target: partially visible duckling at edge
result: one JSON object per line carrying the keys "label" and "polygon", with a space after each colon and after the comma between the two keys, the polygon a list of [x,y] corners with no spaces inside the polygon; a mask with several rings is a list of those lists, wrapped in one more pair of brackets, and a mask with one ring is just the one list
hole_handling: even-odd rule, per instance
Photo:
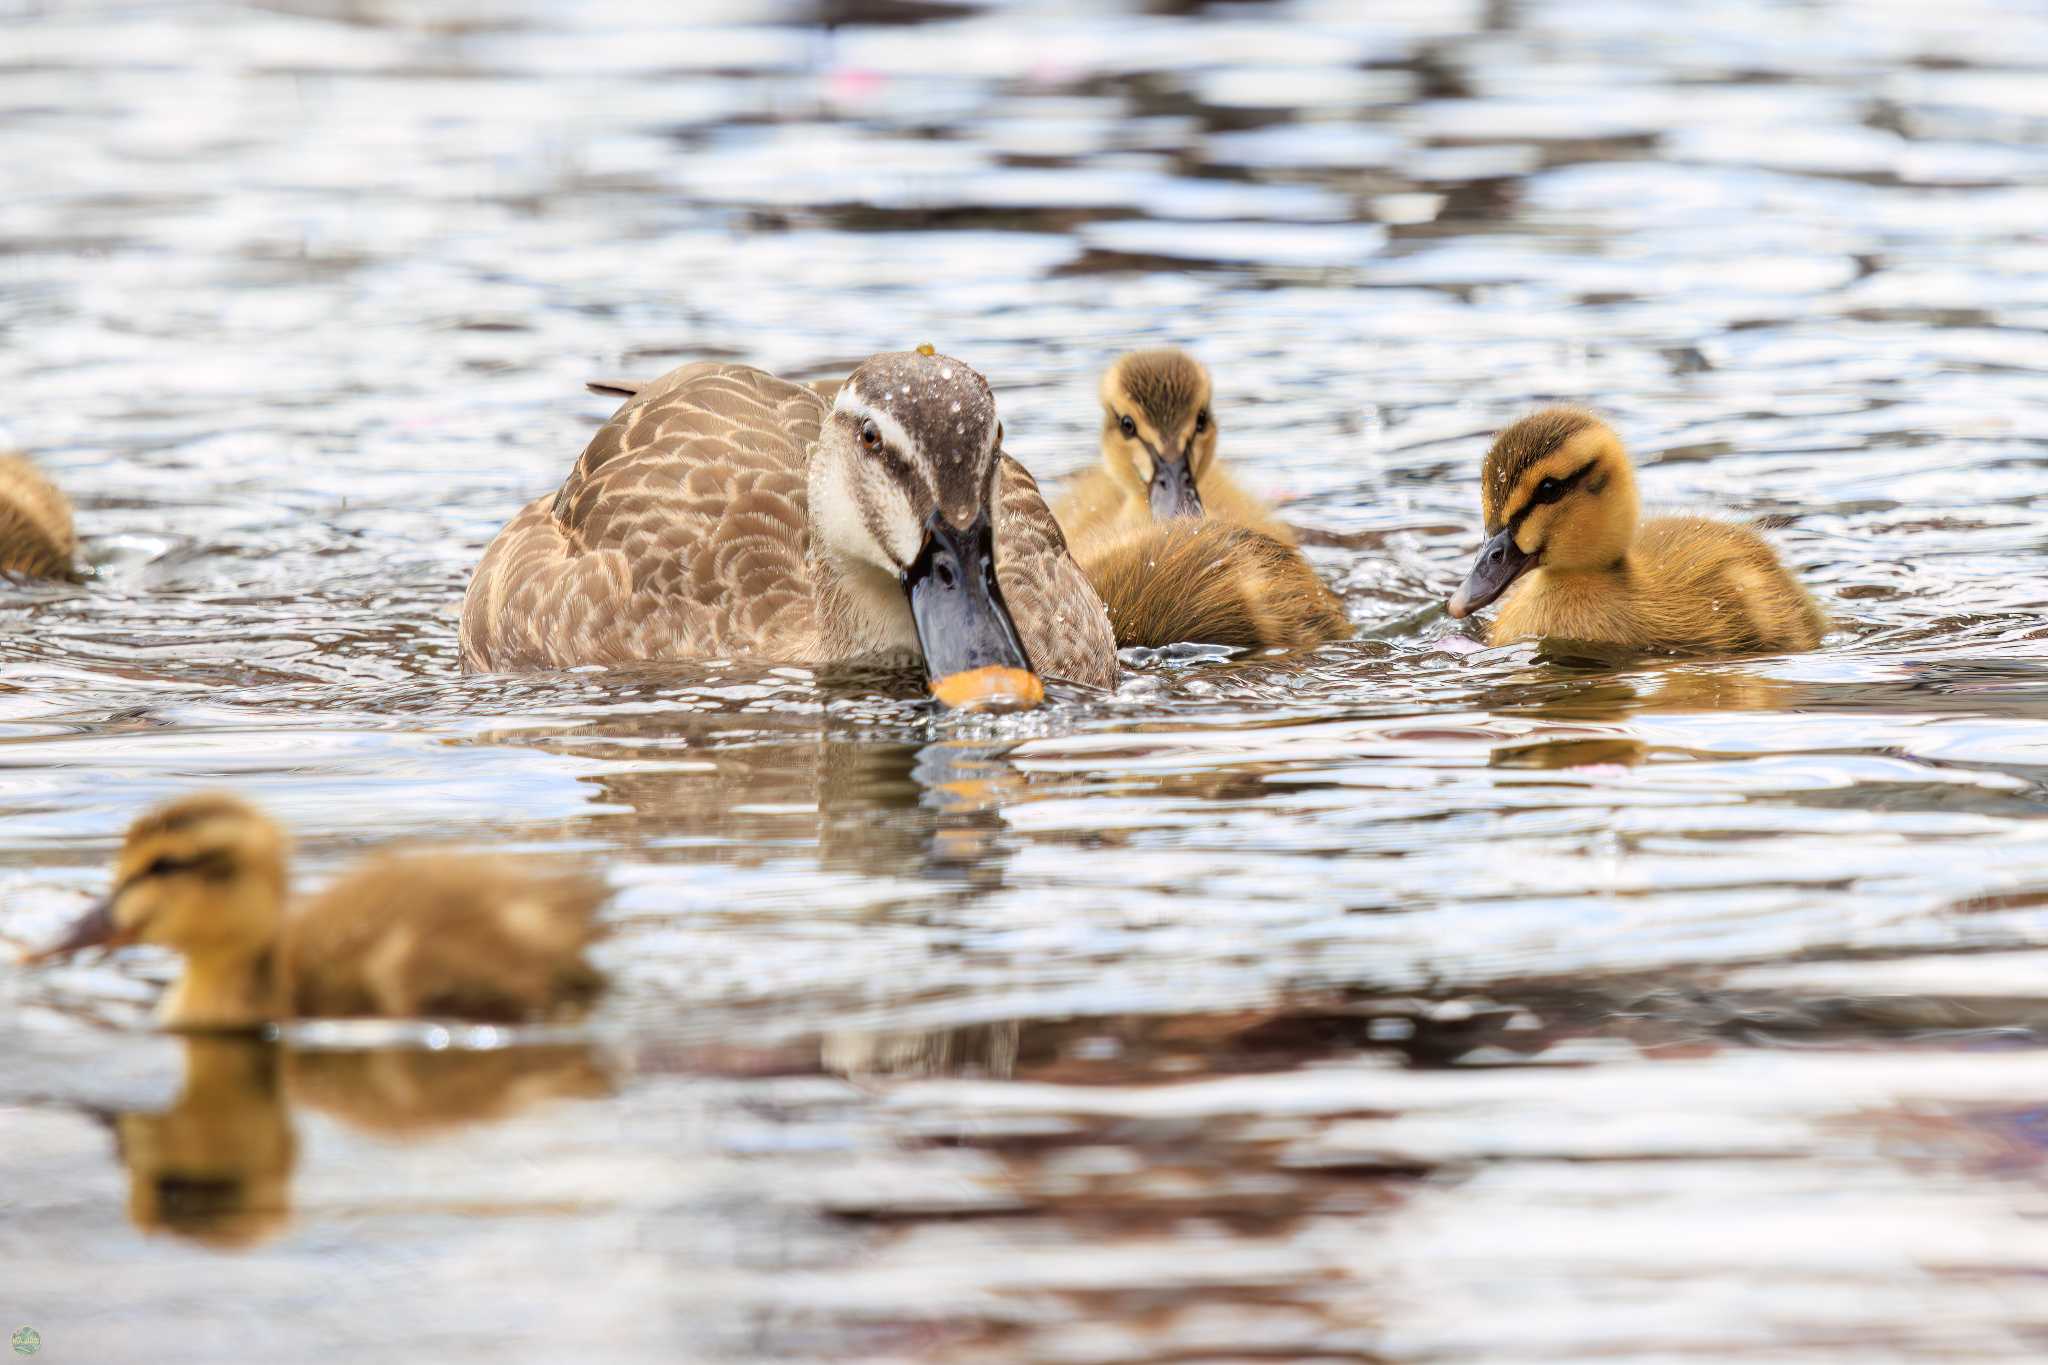
{"label": "partially visible duckling at edge", "polygon": [[1212,408],[1212,383],[1207,369],[1178,348],[1131,352],[1114,361],[1099,382],[1103,414],[1100,464],[1076,477],[1054,512],[1071,543],[1175,518],[1204,516],[1251,528],[1290,546],[1296,538],[1267,503],[1239,486],[1217,455],[1218,431]]}
{"label": "partially visible duckling at edge", "polygon": [[1076,553],[1081,567],[1105,604],[1118,647],[1162,646],[1183,642],[1218,644],[1239,648],[1300,648],[1348,638],[1355,632],[1341,602],[1295,548],[1249,528],[1207,518],[1173,520],[1090,541]]}
{"label": "partially visible duckling at edge", "polygon": [[117,860],[114,889],[58,943],[28,959],[39,960],[93,947],[146,941],[183,953],[185,973],[160,1005],[159,1019],[169,1029],[232,1029],[290,1017],[439,1017],[501,1022],[574,1016],[602,989],[602,978],[582,957],[605,887],[588,875],[546,872],[499,856],[428,850],[378,855],[341,877],[294,914],[285,915],[287,846],[282,830],[255,809],[230,795],[197,795],[154,809],[133,823]]}
{"label": "partially visible duckling at edge", "polygon": [[71,508],[61,491],[26,457],[18,454],[0,454],[0,574],[29,578],[63,578],[72,574],[77,547]]}
{"label": "partially visible duckling at edge", "polygon": [[1549,638],[1685,653],[1785,652],[1813,649],[1827,629],[1827,619],[1761,536],[1747,527],[1690,515],[1642,520],[1632,465],[1617,435],[1593,413],[1557,406],[1528,415],[1501,432],[1488,453],[1481,482],[1487,541],[1469,575],[1447,604],[1450,616],[1461,619],[1514,589],[1491,627],[1490,644]]}

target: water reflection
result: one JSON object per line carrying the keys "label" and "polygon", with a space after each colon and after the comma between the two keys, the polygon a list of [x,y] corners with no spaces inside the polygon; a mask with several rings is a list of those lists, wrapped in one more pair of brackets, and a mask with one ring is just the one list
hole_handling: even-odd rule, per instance
{"label": "water reflection", "polygon": [[218,1247],[245,1247],[276,1234],[290,1217],[290,1182],[297,1155],[297,1143],[283,1095],[281,1050],[275,1044],[239,1035],[185,1039],[185,1081],[175,1105],[160,1113],[128,1113],[116,1117],[118,1151],[129,1176],[129,1216],[140,1230],[164,1232]]}
{"label": "water reflection", "polygon": [[300,1050],[252,1035],[224,1034],[183,1037],[184,1081],[176,1102],[161,1112],[128,1112],[114,1116],[117,1150],[129,1180],[128,1215],[136,1227],[226,1249],[245,1248],[280,1235],[292,1217],[291,1185],[300,1150],[292,1115],[314,1110],[367,1132],[411,1139],[502,1119],[556,1099],[599,1099],[612,1091],[611,1078],[588,1045],[534,1045],[481,1050],[395,1048],[356,1050]]}

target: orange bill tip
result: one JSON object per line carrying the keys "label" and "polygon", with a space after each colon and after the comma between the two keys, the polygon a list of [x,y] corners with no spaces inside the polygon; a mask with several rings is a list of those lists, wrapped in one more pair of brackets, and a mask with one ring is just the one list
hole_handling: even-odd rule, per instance
{"label": "orange bill tip", "polygon": [[963,710],[1023,710],[1039,705],[1044,700],[1044,687],[1038,676],[1025,670],[1001,666],[989,666],[953,674],[931,681],[930,693],[947,707]]}

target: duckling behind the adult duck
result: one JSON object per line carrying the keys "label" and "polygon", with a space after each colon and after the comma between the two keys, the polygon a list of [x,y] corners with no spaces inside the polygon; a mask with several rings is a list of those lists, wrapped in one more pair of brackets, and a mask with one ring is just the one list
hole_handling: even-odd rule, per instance
{"label": "duckling behind the adult duck", "polygon": [[18,454],[0,454],[0,574],[31,578],[62,578],[72,573],[77,547],[71,508],[61,491],[25,457]]}
{"label": "duckling behind the adult duck", "polygon": [[605,887],[589,876],[543,872],[499,857],[440,851],[380,854],[337,880],[293,915],[285,915],[287,846],[280,828],[233,796],[200,794],[153,810],[133,823],[117,860],[114,890],[40,958],[131,942],[159,943],[184,955],[186,971],[159,1007],[160,1022],[173,1029],[240,1028],[289,1017],[444,1017],[509,1022],[575,1013],[593,999],[603,980],[582,958]]}
{"label": "duckling behind the adult duck", "polygon": [[1164,522],[1084,543],[1079,552],[1082,566],[1106,605],[1119,647],[1160,646],[1184,642],[1219,644],[1239,648],[1302,648],[1349,637],[1355,632],[1341,602],[1295,548],[1249,528],[1207,518]]}
{"label": "duckling behind the adult duck", "polygon": [[1816,646],[1828,626],[1824,615],[1762,537],[1748,527],[1697,517],[1675,516],[1642,521],[1632,465],[1617,435],[1592,413],[1555,406],[1524,417],[1500,433],[1488,454],[1481,482],[1488,543],[1447,609],[1457,619],[1482,608],[1512,589],[1490,631],[1491,644],[1550,638],[1685,653],[1799,652]]}
{"label": "duckling behind the adult duck", "polygon": [[1170,348],[1131,352],[1117,359],[1103,375],[1099,389],[1103,410],[1100,464],[1078,475],[1055,509],[1063,529],[1076,546],[1098,535],[1113,535],[1158,521],[1184,517],[1207,517],[1251,528],[1287,545],[1295,538],[1267,504],[1237,483],[1218,456],[1218,430],[1212,406],[1212,383],[1208,370],[1185,351]]}

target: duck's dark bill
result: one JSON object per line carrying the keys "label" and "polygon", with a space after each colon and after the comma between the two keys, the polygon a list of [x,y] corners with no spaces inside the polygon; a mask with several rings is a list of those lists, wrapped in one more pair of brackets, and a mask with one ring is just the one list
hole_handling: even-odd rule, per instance
{"label": "duck's dark bill", "polygon": [[1533,557],[1518,546],[1511,526],[1503,530],[1487,542],[1466,579],[1450,600],[1447,608],[1451,617],[1460,619],[1492,603],[1533,563]]}
{"label": "duck's dark bill", "polygon": [[1173,461],[1156,460],[1149,488],[1149,504],[1155,519],[1165,520],[1181,517],[1199,517],[1203,515],[1203,507],[1187,460]]}
{"label": "duck's dark bill", "polygon": [[[919,558],[902,577],[929,678],[940,684],[958,675],[993,669],[1030,675],[1033,671],[995,578],[992,530],[985,514],[964,529],[951,526],[937,511],[926,523],[926,539]],[[934,686],[934,694],[945,700],[947,695]]]}
{"label": "duck's dark bill", "polygon": [[42,949],[27,954],[22,960],[28,964],[64,957],[91,947],[116,947],[126,941],[126,936],[118,927],[113,916],[113,900],[109,898],[101,901],[72,925],[63,939]]}

